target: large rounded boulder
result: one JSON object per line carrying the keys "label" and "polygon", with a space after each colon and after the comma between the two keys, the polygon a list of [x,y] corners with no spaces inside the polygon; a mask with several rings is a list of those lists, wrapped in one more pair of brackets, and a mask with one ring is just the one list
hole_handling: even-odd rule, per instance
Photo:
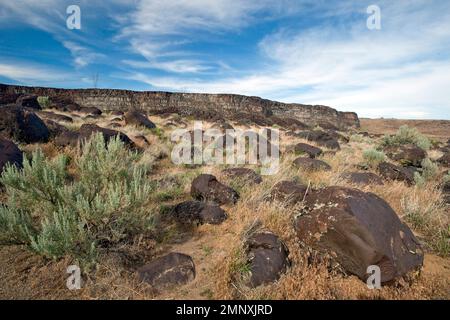
{"label": "large rounded boulder", "polygon": [[233,189],[219,182],[215,176],[208,174],[201,174],[196,178],[192,181],[191,188],[191,196],[195,199],[203,201],[210,201],[215,202],[221,205],[224,204],[233,204],[237,202],[239,198],[239,194]]}
{"label": "large rounded boulder", "polygon": [[423,160],[427,157],[427,153],[422,149],[414,145],[406,145],[404,146],[398,146],[386,148],[384,151],[389,158],[400,163],[401,165],[406,166],[411,166],[420,167]]}
{"label": "large rounded boulder", "polygon": [[5,137],[25,143],[47,142],[50,136],[50,132],[44,122],[33,112],[18,106],[9,105],[2,107],[2,114],[0,118],[0,133]]}
{"label": "large rounded boulder", "polygon": [[254,288],[255,287],[273,282],[279,279],[282,273],[286,271],[290,264],[288,257],[289,256],[289,252],[285,244],[280,240],[278,236],[269,231],[258,231],[251,235],[246,242],[247,254],[250,272],[249,285]]}
{"label": "large rounded boulder", "polygon": [[148,283],[157,289],[163,289],[173,287],[173,286],[186,284],[194,279],[196,274],[194,262],[190,256],[180,253],[170,253],[166,255],[156,259],[145,265],[137,270],[138,278],[142,281]]}
{"label": "large rounded boulder", "polygon": [[381,271],[381,282],[384,283],[423,267],[423,253],[419,243],[409,228],[401,222],[394,210],[382,199],[371,193],[366,193],[356,189],[339,187],[328,187],[308,194],[305,200],[305,212],[295,218],[295,227],[299,240],[306,245],[321,252],[326,252],[332,257],[348,272],[355,275],[364,280],[368,278],[367,270],[368,266],[378,266]]}
{"label": "large rounded boulder", "polygon": [[133,110],[129,111],[124,114],[124,117],[126,124],[130,125],[141,126],[149,129],[153,129],[157,126],[151,121],[143,114],[137,111]]}

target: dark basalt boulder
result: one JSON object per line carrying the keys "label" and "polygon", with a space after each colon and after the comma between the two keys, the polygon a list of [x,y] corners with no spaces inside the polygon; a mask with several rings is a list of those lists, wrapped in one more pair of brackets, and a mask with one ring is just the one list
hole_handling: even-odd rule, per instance
{"label": "dark basalt boulder", "polygon": [[2,107],[0,121],[0,134],[7,138],[26,143],[47,142],[49,138],[50,133],[44,122],[33,112],[21,107],[10,105]]}
{"label": "dark basalt boulder", "polygon": [[215,176],[208,174],[202,174],[196,178],[192,181],[191,188],[191,196],[195,199],[205,201],[212,201],[217,203],[221,205],[224,204],[233,204],[237,202],[239,198],[239,194],[233,189],[221,183],[217,180]]}
{"label": "dark basalt boulder", "polygon": [[320,127],[325,130],[332,130],[336,131],[340,129],[331,123],[327,121],[316,121],[316,125]]}
{"label": "dark basalt boulder", "polygon": [[149,129],[153,129],[157,126],[151,121],[143,114],[137,111],[129,111],[124,114],[125,123],[128,125],[142,126]]}
{"label": "dark basalt boulder", "polygon": [[88,114],[86,115],[98,116],[102,115],[102,111],[99,109],[95,107],[80,107],[77,111],[81,113]]}
{"label": "dark basalt boulder", "polygon": [[419,243],[409,228],[401,222],[394,210],[382,199],[371,193],[365,193],[356,189],[337,187],[329,187],[308,194],[305,200],[306,210],[296,217],[294,225],[299,239],[303,244],[320,252],[326,252],[334,259],[348,272],[357,276],[365,281],[369,275],[367,273],[367,267],[374,265],[381,268],[381,282],[385,283],[422,267],[423,263],[423,253]]}
{"label": "dark basalt boulder", "polygon": [[303,131],[298,133],[297,136],[306,140],[315,142],[316,143],[320,146],[325,147],[331,149],[340,150],[340,146],[339,143],[336,138],[335,138],[328,133],[323,131],[317,130],[313,130],[315,131]]}
{"label": "dark basalt boulder", "polygon": [[93,134],[98,133],[102,133],[104,137],[106,142],[107,142],[112,138],[116,138],[114,137],[119,136],[119,139],[126,145],[130,146],[134,146],[134,144],[127,135],[126,135],[121,132],[114,130],[100,127],[96,125],[92,124],[84,124],[80,127],[79,132],[79,140],[86,140],[90,138]]}
{"label": "dark basalt boulder", "polygon": [[116,111],[111,111],[110,115],[111,114],[113,116],[120,117],[124,115],[124,112],[123,111],[115,110]]}
{"label": "dark basalt boulder", "polygon": [[297,154],[305,154],[309,156],[311,158],[315,158],[321,155],[322,154],[322,150],[321,149],[308,144],[303,143],[299,143],[294,146],[294,152]]}
{"label": "dark basalt boulder", "polygon": [[79,104],[73,102],[73,100],[69,97],[63,95],[61,96],[53,96],[49,97],[49,108],[59,110],[57,111],[72,112],[76,112],[80,110],[81,110],[81,108]]}
{"label": "dark basalt boulder", "polygon": [[248,168],[230,168],[222,170],[224,171],[221,172],[228,177],[240,180],[244,180],[252,184],[258,184],[262,182],[262,177],[257,173],[253,170]]}
{"label": "dark basalt boulder", "polygon": [[403,166],[411,166],[420,167],[423,160],[427,157],[427,153],[422,149],[416,146],[412,145],[407,145],[403,146],[389,147],[384,149],[387,156],[391,159],[398,162]]}
{"label": "dark basalt boulder", "polygon": [[77,132],[69,130],[66,129],[61,132],[55,137],[54,142],[55,145],[60,147],[64,147],[68,146],[75,147],[77,146],[79,141],[80,141],[80,134]]}
{"label": "dark basalt boulder", "polygon": [[195,279],[196,272],[195,271],[195,266],[192,258],[186,254],[178,253],[171,253],[156,259],[140,268],[137,271],[138,278],[142,281],[148,283],[157,289],[164,289],[179,285],[183,285]]}
{"label": "dark basalt boulder", "polygon": [[309,128],[306,124],[296,119],[292,118],[282,118],[274,116],[271,117],[271,118],[274,124],[287,129],[295,131],[301,130],[305,130]]}
{"label": "dark basalt boulder", "polygon": [[216,225],[221,223],[226,220],[227,216],[225,212],[218,204],[211,202],[205,202],[193,200],[194,201],[186,201],[178,204],[173,207],[170,212],[170,216],[178,222],[182,224],[211,224]]}
{"label": "dark basalt boulder", "polygon": [[41,110],[42,109],[37,99],[37,96],[33,95],[20,95],[16,101],[16,105],[20,107],[33,109],[37,110]]}
{"label": "dark basalt boulder", "polygon": [[299,184],[293,181],[281,181],[275,185],[272,189],[268,198],[268,200],[274,201],[278,201],[284,203],[288,205],[293,205],[304,200],[308,189],[307,186]]}
{"label": "dark basalt boulder", "polygon": [[367,185],[382,185],[384,184],[381,178],[377,175],[373,173],[369,172],[347,172],[343,174],[342,175],[342,179],[343,178],[349,182],[354,184]]}
{"label": "dark basalt boulder", "polygon": [[306,171],[318,171],[322,170],[325,171],[329,171],[333,168],[325,162],[321,160],[316,159],[306,158],[301,157],[294,160],[293,163],[296,167],[302,169]]}
{"label": "dark basalt boulder", "polygon": [[344,143],[349,143],[349,141],[350,141],[348,137],[334,130],[327,130],[326,132],[328,135],[336,140],[340,141]]}
{"label": "dark basalt boulder", "polygon": [[409,169],[403,167],[397,166],[393,164],[385,162],[383,162],[378,165],[378,171],[382,177],[388,180],[392,180],[403,181],[407,183],[409,185],[413,185],[414,183],[414,173]]}
{"label": "dark basalt boulder", "polygon": [[271,283],[279,279],[281,275],[285,272],[290,265],[290,262],[288,258],[289,252],[285,244],[280,240],[278,236],[268,231],[259,231],[251,235],[246,242],[247,254],[250,272],[249,286],[253,288],[258,287],[258,286]]}
{"label": "dark basalt boulder", "polygon": [[5,167],[8,163],[17,167],[20,168],[22,167],[23,159],[23,154],[15,143],[4,138],[0,137],[0,175],[1,175]]}
{"label": "dark basalt boulder", "polygon": [[73,121],[73,119],[71,117],[64,115],[54,113],[46,111],[41,111],[38,113],[39,117],[44,118],[50,120],[64,122],[72,123]]}

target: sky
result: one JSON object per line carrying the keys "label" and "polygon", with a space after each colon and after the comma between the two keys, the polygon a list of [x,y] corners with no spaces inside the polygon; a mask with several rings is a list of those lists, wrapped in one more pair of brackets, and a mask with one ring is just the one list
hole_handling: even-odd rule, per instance
{"label": "sky", "polygon": [[[450,1],[442,0],[349,1],[345,0],[270,0],[112,0],[108,1],[42,0],[0,0],[0,83],[69,88],[116,88],[121,89],[213,93],[231,93],[257,96],[282,102],[327,105],[342,111],[356,111],[361,118],[450,119]],[[80,29],[68,29],[67,20],[71,21],[73,11],[66,12],[71,4],[80,7]],[[366,11],[371,4],[380,8],[380,29],[368,28],[367,23],[374,13]]]}

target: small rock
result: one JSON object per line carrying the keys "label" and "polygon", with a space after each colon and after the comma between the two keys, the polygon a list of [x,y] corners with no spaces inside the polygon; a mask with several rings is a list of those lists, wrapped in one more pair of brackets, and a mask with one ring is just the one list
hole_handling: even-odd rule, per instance
{"label": "small rock", "polygon": [[222,173],[227,176],[231,178],[244,180],[250,183],[258,184],[262,182],[262,177],[253,170],[248,168],[229,168],[223,170]]}
{"label": "small rock", "polygon": [[221,223],[226,220],[227,216],[224,210],[220,206],[215,203],[211,202],[203,202],[194,200],[192,201],[187,201],[180,203],[173,207],[171,211],[171,215],[180,223],[185,224],[204,224],[204,223],[216,225]]}
{"label": "small rock", "polygon": [[293,163],[297,167],[307,171],[321,171],[319,170],[330,171],[332,168],[327,163],[321,160],[300,157],[300,158],[295,159]]}
{"label": "small rock", "polygon": [[347,172],[342,175],[342,177],[351,183],[365,185],[372,185],[370,184],[378,185],[382,185],[384,184],[381,178],[377,175],[373,173],[369,172]]}
{"label": "small rock", "polygon": [[321,155],[322,154],[322,150],[319,148],[312,146],[308,144],[303,143],[299,143],[294,146],[294,152],[298,154],[306,154],[311,158],[315,158]]}

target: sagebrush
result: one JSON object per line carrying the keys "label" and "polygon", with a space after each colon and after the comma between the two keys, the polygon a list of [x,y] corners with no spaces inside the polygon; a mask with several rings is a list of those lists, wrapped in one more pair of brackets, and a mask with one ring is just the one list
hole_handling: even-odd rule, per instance
{"label": "sagebrush", "polygon": [[46,159],[41,150],[33,152],[31,161],[25,157],[22,170],[9,165],[2,175],[0,181],[6,187],[7,201],[6,205],[0,207],[0,225],[1,241],[25,244],[38,253],[50,258],[58,258],[69,255],[85,263],[94,263],[99,249],[117,244],[139,232],[144,232],[151,229],[154,223],[154,215],[147,205],[154,187],[147,177],[147,165],[140,163],[141,154],[128,150],[118,137],[106,143],[102,135],[98,134],[84,144],[72,160],[63,154],[52,160]]}

